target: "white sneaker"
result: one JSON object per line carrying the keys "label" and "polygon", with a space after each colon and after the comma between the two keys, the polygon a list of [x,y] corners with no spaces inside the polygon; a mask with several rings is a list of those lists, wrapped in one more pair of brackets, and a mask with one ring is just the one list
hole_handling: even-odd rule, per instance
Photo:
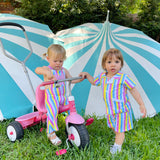
{"label": "white sneaker", "polygon": [[121,147],[119,146],[113,145],[110,149],[110,153],[112,154],[116,154],[120,152],[121,152]]}

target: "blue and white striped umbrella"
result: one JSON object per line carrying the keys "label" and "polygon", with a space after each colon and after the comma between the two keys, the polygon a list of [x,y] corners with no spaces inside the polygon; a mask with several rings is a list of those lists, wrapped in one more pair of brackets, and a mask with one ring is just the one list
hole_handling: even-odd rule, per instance
{"label": "blue and white striped umbrella", "polygon": [[[137,84],[137,88],[142,96],[144,102],[147,109],[147,116],[151,117],[160,111],[160,104],[159,100],[160,96],[160,44],[149,37],[139,30],[133,29],[115,24],[109,22],[107,16],[107,20],[103,23],[88,23],[58,32],[56,35],[64,41],[64,46],[67,51],[67,59],[65,62],[65,67],[69,69],[72,75],[78,75],[82,71],[89,72],[92,76],[96,76],[98,74],[102,71],[101,62],[102,56],[104,52],[110,48],[115,48],[120,49],[122,53],[124,58],[124,66],[122,72],[129,74]],[[79,112],[83,111],[86,115],[90,115],[94,114],[98,116],[102,116],[105,115],[105,105],[102,97],[101,88],[99,87],[91,86],[87,80],[85,80],[81,83],[77,84],[76,83],[72,89],[72,92],[75,96],[77,108]],[[140,113],[139,106],[130,94],[129,95],[131,102],[134,115],[136,119],[140,118]]]}
{"label": "blue and white striped umbrella", "polygon": [[[2,44],[0,47],[0,76],[1,74],[0,83],[0,119],[6,118],[6,119],[20,116],[33,111],[33,106],[35,103],[35,99],[34,92],[31,87],[21,64],[5,56],[2,51]],[[26,62],[25,64],[34,89],[42,82],[42,77],[35,74],[34,70],[38,66],[49,65],[46,61],[42,59],[41,55],[46,52],[49,45],[53,43],[56,43],[55,36],[52,32],[47,25],[41,24],[19,16],[8,14],[0,14],[0,23],[6,22],[10,22],[19,24],[25,28],[27,35],[33,51],[33,53]],[[23,32],[20,28],[12,26],[0,26],[0,38],[6,53],[19,60],[22,61],[27,57],[30,52],[26,39]]]}

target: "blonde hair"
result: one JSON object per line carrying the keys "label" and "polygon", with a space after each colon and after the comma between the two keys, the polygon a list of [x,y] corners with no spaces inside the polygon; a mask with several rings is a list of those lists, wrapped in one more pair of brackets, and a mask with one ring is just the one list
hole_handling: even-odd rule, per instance
{"label": "blonde hair", "polygon": [[50,58],[51,57],[55,59],[56,59],[61,56],[62,56],[64,61],[66,58],[66,51],[63,46],[62,46],[58,44],[53,44],[49,46],[47,50],[47,53],[44,53],[43,56],[44,58],[49,57]]}
{"label": "blonde hair", "polygon": [[123,66],[124,61],[123,63],[123,57],[121,51],[117,49],[113,48],[112,48],[106,51],[105,52],[102,58],[102,67],[105,71],[106,70],[105,67],[105,63],[108,58],[112,58],[114,54],[115,57],[121,61],[121,69]]}

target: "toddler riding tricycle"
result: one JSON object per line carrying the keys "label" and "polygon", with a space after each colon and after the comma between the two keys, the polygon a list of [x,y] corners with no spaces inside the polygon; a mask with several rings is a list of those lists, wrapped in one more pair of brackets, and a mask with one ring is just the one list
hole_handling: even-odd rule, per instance
{"label": "toddler riding tricycle", "polygon": [[58,83],[68,81],[69,96],[68,97],[69,104],[65,106],[60,106],[59,109],[59,113],[66,112],[64,111],[69,111],[69,113],[65,120],[66,126],[66,132],[68,136],[67,140],[69,140],[70,141],[72,145],[76,145],[79,148],[83,148],[89,145],[89,137],[88,132],[85,126],[85,125],[89,125],[93,122],[93,118],[89,118],[85,123],[85,120],[78,114],[77,114],[75,106],[74,96],[71,95],[71,81],[74,80],[82,78],[80,77],[77,77],[73,78],[54,81],[52,81],[43,82],[37,87],[36,92],[36,103],[37,109],[38,111],[24,115],[15,119],[16,120],[12,122],[8,125],[7,130],[7,135],[10,140],[10,141],[15,142],[15,141],[23,138],[24,134],[24,129],[35,125],[41,122],[46,122],[47,116],[47,111],[45,107],[45,99],[44,101],[45,95],[44,97],[45,91],[45,86],[48,85],[55,83],[58,85]]}

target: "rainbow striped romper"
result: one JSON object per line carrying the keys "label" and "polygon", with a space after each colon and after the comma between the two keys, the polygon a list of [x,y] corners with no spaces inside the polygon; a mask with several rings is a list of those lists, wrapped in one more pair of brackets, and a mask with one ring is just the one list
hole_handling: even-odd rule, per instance
{"label": "rainbow striped romper", "polygon": [[129,90],[135,87],[136,85],[134,81],[129,77],[130,76],[119,71],[117,74],[110,79],[107,79],[106,72],[103,72],[94,78],[94,81],[95,85],[100,86],[101,86],[103,93],[103,98],[105,102],[106,108],[107,119],[107,123],[108,127],[112,128],[117,132],[124,132],[129,130],[133,128],[133,124],[131,107],[129,99],[127,92],[127,88]]}
{"label": "rainbow striped romper", "polygon": [[[45,104],[47,111],[47,133],[50,133],[54,131],[58,131],[59,129],[57,124],[57,120],[59,107],[61,105],[67,105],[68,103],[67,97],[66,94],[66,86],[65,82],[61,82],[57,84],[60,86],[56,87],[56,84],[50,85],[52,86],[45,90]],[[52,68],[53,75],[58,79],[65,79],[65,72],[63,68],[61,69],[63,70],[53,70]],[[49,67],[51,70],[50,66]]]}

